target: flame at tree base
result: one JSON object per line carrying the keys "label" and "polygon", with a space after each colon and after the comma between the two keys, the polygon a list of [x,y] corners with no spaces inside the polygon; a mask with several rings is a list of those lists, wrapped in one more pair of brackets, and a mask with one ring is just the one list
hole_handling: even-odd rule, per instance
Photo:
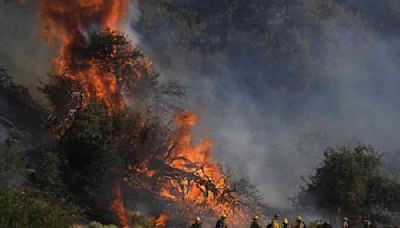
{"label": "flame at tree base", "polygon": [[[177,127],[172,133],[169,142],[168,148],[158,162],[149,161],[136,168],[130,167],[133,172],[131,178],[127,181],[131,183],[133,188],[140,186],[144,189],[162,198],[166,201],[186,209],[185,216],[192,217],[194,213],[198,215],[203,214],[212,217],[220,216],[222,214],[228,214],[228,219],[231,223],[239,224],[247,220],[250,217],[242,210],[239,200],[239,196],[231,186],[223,171],[212,158],[212,143],[208,140],[203,140],[198,143],[193,143],[192,129],[198,121],[195,114],[189,111],[178,113],[174,119]],[[137,174],[142,174],[143,176],[139,178]],[[155,183],[155,185],[148,184]]]}
{"label": "flame at tree base", "polygon": [[129,228],[130,226],[128,216],[124,207],[123,200],[120,183],[121,182],[117,181],[113,191],[114,195],[114,199],[112,202],[111,206],[111,210],[115,213],[119,220],[120,224],[123,228]]}

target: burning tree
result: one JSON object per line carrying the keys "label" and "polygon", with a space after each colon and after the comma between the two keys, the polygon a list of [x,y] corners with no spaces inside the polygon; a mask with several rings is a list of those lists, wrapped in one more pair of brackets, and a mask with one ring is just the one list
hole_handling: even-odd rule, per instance
{"label": "burning tree", "polygon": [[[72,190],[85,196],[91,207],[99,211],[109,208],[114,211],[123,227],[130,226],[129,215],[135,208],[135,202],[130,195],[144,193],[160,201],[155,211],[161,215],[163,206],[173,204],[182,209],[180,214],[170,215],[175,219],[184,215],[184,221],[191,216],[188,208],[210,214],[221,213],[235,214],[236,223],[247,218],[255,209],[265,208],[258,202],[262,199],[246,179],[235,180],[222,169],[214,160],[211,153],[212,143],[208,139],[195,144],[193,139],[191,130],[197,122],[195,115],[189,111],[183,111],[169,99],[184,96],[185,90],[176,81],[161,85],[150,61],[123,33],[114,31],[119,28],[119,22],[122,18],[127,2],[114,0],[105,1],[74,1],[71,5],[60,0],[50,4],[43,0],[41,7],[41,14],[46,26],[46,34],[52,41],[55,37],[60,43],[59,55],[54,59],[54,73],[50,75],[52,81],[42,89],[54,106],[54,113],[45,119],[53,124],[47,125],[56,132],[60,138],[59,149],[64,155],[68,162],[64,167],[69,175],[65,177]],[[172,126],[169,120],[174,117]]]}

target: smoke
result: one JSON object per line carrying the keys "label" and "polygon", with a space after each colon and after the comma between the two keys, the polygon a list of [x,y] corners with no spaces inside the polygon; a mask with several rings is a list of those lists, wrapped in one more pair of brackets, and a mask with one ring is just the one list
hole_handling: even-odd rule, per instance
{"label": "smoke", "polygon": [[[399,93],[397,88],[400,82],[398,60],[395,53],[399,51],[398,41],[388,41],[369,30],[351,30],[343,28],[333,20],[324,29],[325,42],[336,34],[340,34],[334,46],[321,50],[321,63],[310,71],[319,72],[318,79],[325,82],[307,93],[312,93],[305,98],[296,100],[295,104],[283,103],[283,111],[264,106],[263,102],[255,102],[253,97],[246,95],[236,95],[236,91],[232,91],[232,97],[226,102],[219,102],[213,109],[212,119],[210,129],[217,129],[214,133],[219,143],[217,150],[221,159],[230,164],[244,165],[249,174],[265,195],[267,202],[274,206],[283,207],[288,205],[286,198],[291,196],[297,191],[301,176],[307,176],[312,173],[312,168],[320,164],[322,157],[322,151],[327,147],[342,144],[353,146],[359,143],[371,144],[382,152],[390,153],[396,151],[400,147],[397,137],[400,132],[397,118],[399,114],[398,103]],[[282,105],[268,102],[268,106]],[[306,61],[316,61],[314,58]]]}
{"label": "smoke", "polygon": [[[400,93],[399,61],[400,41],[397,37],[395,20],[399,15],[396,1],[342,1],[328,7],[332,12],[317,18],[315,1],[300,1],[288,4],[287,10],[282,10],[285,6],[278,6],[260,1],[256,4],[226,4],[209,1],[198,3],[193,1],[169,6],[167,10],[162,10],[156,1],[140,1],[138,6],[134,3],[129,11],[130,23],[125,25],[130,38],[141,45],[154,61],[162,80],[178,79],[187,86],[191,97],[190,104],[200,115],[198,134],[209,136],[213,141],[217,160],[226,165],[243,168],[261,191],[269,205],[280,208],[290,208],[288,197],[292,197],[301,183],[300,177],[309,175],[321,162],[323,149],[340,144],[355,145],[359,143],[371,144],[386,155],[388,159],[395,157],[400,146],[398,139],[400,125],[399,121]],[[0,60],[19,83],[29,87],[34,93],[40,80],[46,80],[46,74],[50,69],[50,60],[54,53],[41,40],[38,17],[33,3],[17,8],[15,4],[0,1],[0,27],[2,31],[0,50]],[[385,11],[384,17],[378,13]],[[200,16],[193,13],[200,12]]]}
{"label": "smoke", "polygon": [[[178,78],[190,88],[195,107],[202,115],[202,125],[214,142],[214,150],[219,161],[226,165],[243,167],[252,180],[259,188],[270,205],[279,208],[287,208],[291,206],[288,198],[295,194],[302,183],[300,178],[312,174],[314,168],[322,162],[324,148],[342,144],[353,146],[360,143],[372,145],[389,157],[395,155],[400,145],[397,139],[399,133],[399,89],[399,39],[394,36],[393,25],[384,24],[373,9],[385,9],[388,15],[392,13],[387,6],[394,2],[382,1],[378,8],[369,2],[348,2],[343,6],[327,3],[328,15],[316,15],[316,10],[320,10],[313,1],[304,1],[300,7],[289,2],[289,15],[284,17],[281,10],[265,3],[257,4],[265,7],[261,14],[253,4],[230,7],[221,3],[202,2],[202,7],[193,2],[182,4],[177,1],[164,11],[156,13],[165,17],[155,19],[149,16],[153,2],[141,6],[143,18],[139,24],[139,33],[143,43],[165,78]],[[198,21],[192,24],[185,15],[191,13]],[[261,29],[271,34],[259,35]]]}
{"label": "smoke", "polygon": [[32,2],[24,4],[23,7],[13,1],[0,1],[0,26],[2,33],[0,40],[0,62],[10,73],[14,78],[16,82],[28,88],[38,101],[45,102],[42,94],[38,92],[37,87],[41,86],[41,82],[47,83],[47,74],[50,69],[50,63],[52,52],[50,48],[43,42],[41,42],[41,36],[39,26],[39,19],[36,13],[35,6]]}

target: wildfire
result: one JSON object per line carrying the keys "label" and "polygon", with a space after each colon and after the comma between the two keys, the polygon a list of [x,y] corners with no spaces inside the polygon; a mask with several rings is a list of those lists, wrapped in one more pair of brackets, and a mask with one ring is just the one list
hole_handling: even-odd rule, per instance
{"label": "wildfire", "polygon": [[[233,211],[231,207],[228,203],[219,203],[217,197],[222,196],[227,188],[228,183],[225,180],[223,172],[216,164],[211,155],[212,143],[208,140],[203,140],[196,144],[193,143],[192,127],[197,123],[197,119],[194,113],[188,111],[179,114],[175,118],[175,122],[178,127],[170,143],[175,145],[175,150],[169,160],[169,164],[173,167],[184,171],[193,173],[196,175],[196,179],[193,183],[189,180],[182,180],[178,184],[185,196],[185,200],[188,200],[199,205],[204,203],[218,214],[226,213],[232,213]],[[168,190],[163,189],[160,194],[167,198],[172,198],[171,194]]]}
{"label": "wildfire", "polygon": [[40,0],[40,15],[42,19],[44,36],[51,45],[59,47],[58,54],[53,60],[53,65],[55,72],[59,75],[71,78],[77,81],[82,88],[81,90],[88,94],[87,99],[94,99],[105,104],[105,105],[112,109],[124,107],[122,97],[117,88],[117,78],[114,74],[98,70],[98,67],[92,59],[85,59],[81,57],[86,53],[79,53],[79,48],[86,45],[87,33],[94,29],[106,29],[117,30],[120,26],[125,16],[127,8],[127,0],[76,0],[72,1],[58,0]]}
{"label": "wildfire", "polygon": [[[53,67],[56,74],[61,77],[65,77],[76,83],[80,91],[85,94],[85,99],[82,103],[85,105],[91,99],[104,103],[109,109],[120,109],[124,107],[122,95],[118,87],[118,78],[115,73],[101,70],[93,57],[87,57],[85,53],[79,53],[81,49],[86,47],[87,43],[88,35],[93,29],[98,30],[108,29],[115,30],[119,29],[125,16],[128,0],[76,0],[72,1],[58,0],[41,0],[39,3],[40,15],[43,22],[43,34],[49,44],[58,48],[58,54],[53,60]],[[112,203],[111,208],[116,214],[120,221],[122,227],[129,227],[129,223],[123,203],[119,181],[115,186],[114,193],[115,198]],[[118,50],[109,50],[110,56]]]}
{"label": "wildfire", "polygon": [[[50,45],[58,48],[57,56],[53,60],[53,67],[57,76],[69,79],[77,84],[75,86],[85,94],[83,104],[87,104],[91,99],[102,103],[110,110],[120,110],[126,107],[124,96],[137,86],[137,81],[142,79],[144,75],[153,75],[152,63],[137,53],[134,46],[126,45],[124,39],[116,41],[123,33],[113,32],[120,29],[127,9],[128,0],[76,0],[72,1],[60,0],[40,0],[40,15],[43,21],[43,28],[44,36]],[[193,178],[183,177],[177,181],[172,178],[168,179],[165,186],[157,190],[159,195],[170,200],[177,201],[183,199],[200,206],[205,206],[216,213],[232,213],[232,201],[226,202],[229,186],[220,167],[216,163],[212,157],[212,144],[210,140],[203,140],[196,144],[193,143],[192,128],[198,122],[193,112],[182,112],[174,118],[177,128],[170,139],[169,146],[175,148],[165,161],[167,165],[184,173],[190,173]],[[117,216],[122,227],[129,227],[129,220],[123,204],[120,182],[114,188],[114,198],[111,208]],[[112,41],[113,45],[107,46],[108,42],[104,42],[92,50],[88,41],[92,31],[104,31],[107,39]],[[144,161],[141,168],[128,166],[128,170],[145,174],[150,178],[156,175],[156,171],[149,168]],[[168,217],[162,214],[156,221],[156,227],[164,227]],[[113,69],[115,64],[119,69]],[[123,51],[119,45],[123,45]],[[149,183],[142,186],[150,186]]]}
{"label": "wildfire", "polygon": [[[184,157],[189,160],[193,162],[204,163],[209,163],[211,160],[210,152],[212,144],[209,140],[202,140],[198,145],[193,145],[193,140],[191,130],[193,126],[197,124],[197,119],[194,113],[187,111],[180,114],[175,117],[175,123],[177,124],[178,128],[173,136],[172,140],[176,147],[174,157]],[[185,164],[183,164],[178,161],[171,162],[175,167],[184,168]]]}
{"label": "wildfire", "polygon": [[[170,139],[169,146],[171,149],[165,152],[163,161],[172,169],[163,174],[158,173],[157,167],[152,167],[145,163],[142,166],[130,169],[151,179],[156,178],[160,185],[160,189],[155,189],[146,184],[142,184],[146,190],[157,194],[163,198],[184,205],[195,205],[200,209],[219,215],[224,214],[229,214],[228,219],[233,216],[236,220],[231,223],[239,224],[247,219],[247,215],[238,204],[238,197],[232,189],[222,170],[217,164],[212,156],[212,144],[210,140],[202,140],[198,143],[194,143],[192,128],[197,124],[197,118],[195,114],[189,111],[178,113],[174,119],[177,126]],[[160,178],[164,175],[165,178]]]}
{"label": "wildfire", "polygon": [[96,26],[102,28],[109,28],[116,31],[120,26],[125,16],[127,8],[127,0],[76,0],[72,1],[58,0],[41,0],[40,5],[40,15],[44,23],[44,34],[48,41],[60,40],[61,46],[59,54],[60,61],[71,61],[73,57],[70,47],[73,43],[75,39],[79,38],[92,26]]}

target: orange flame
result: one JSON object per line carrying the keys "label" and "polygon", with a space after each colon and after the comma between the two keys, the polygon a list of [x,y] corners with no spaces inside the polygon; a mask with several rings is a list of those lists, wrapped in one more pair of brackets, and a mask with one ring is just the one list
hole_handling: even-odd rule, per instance
{"label": "orange flame", "polygon": [[62,70],[62,64],[69,65],[73,58],[73,53],[71,51],[71,46],[76,39],[81,39],[85,33],[93,26],[96,26],[100,28],[108,28],[115,30],[119,28],[124,18],[127,7],[127,0],[76,0],[72,1],[58,0],[41,0],[40,9],[40,15],[44,23],[43,31],[45,32],[44,35],[50,43],[61,42],[58,59],[60,65],[56,65],[56,69]]}
{"label": "orange flame", "polygon": [[[69,78],[80,83],[85,93],[85,99],[94,99],[105,104],[111,110],[124,108],[125,104],[122,94],[118,87],[119,78],[111,72],[100,70],[92,59],[85,59],[82,64],[80,57],[80,53],[76,53],[77,48],[85,44],[87,33],[94,29],[101,30],[108,28],[115,31],[120,28],[127,9],[128,0],[40,0],[40,15],[44,23],[43,29],[45,37],[49,44],[58,47],[58,54],[53,60],[54,71],[61,76]],[[176,116],[175,121],[178,127],[171,139],[171,144],[176,145],[168,164],[174,168],[193,173],[204,183],[210,183],[217,188],[210,191],[203,186],[184,183],[178,187],[185,192],[185,199],[199,205],[205,203],[211,209],[217,213],[225,213],[230,211],[229,205],[216,202],[216,198],[227,185],[222,171],[216,164],[211,154],[212,143],[208,140],[203,140],[196,144],[193,143],[192,128],[197,122],[196,116],[190,112],[184,112]],[[115,198],[112,203],[111,208],[117,215],[123,227],[129,227],[129,221],[124,207],[119,182],[114,189]],[[140,65],[140,69],[133,69],[136,78],[142,77],[140,71],[152,72],[152,65],[150,61],[143,61],[132,65]],[[167,198],[176,200],[177,196],[166,188],[162,188],[159,194]],[[143,169],[149,176],[153,175],[154,171]],[[158,220],[165,222],[166,216],[161,216]],[[171,186],[177,186],[177,183],[170,182]],[[195,168],[188,163],[196,164]]]}
{"label": "orange flame", "polygon": [[110,109],[123,107],[122,95],[118,93],[116,86],[116,77],[110,73],[100,72],[92,62],[85,62],[83,65],[78,63],[77,53],[74,52],[77,46],[81,45],[85,38],[87,32],[94,28],[101,29],[109,28],[113,30],[118,29],[121,25],[126,13],[128,0],[76,0],[72,1],[58,0],[40,0],[40,15],[44,23],[43,27],[44,35],[49,44],[59,46],[58,56],[53,59],[53,66],[56,73],[61,75],[65,75],[79,81],[85,92],[90,96],[87,97],[104,103]]}
{"label": "orange flame", "polygon": [[[179,126],[175,133],[173,137],[173,142],[176,144],[175,157],[184,157],[189,160],[193,162],[208,164],[213,160],[210,155],[212,143],[208,140],[204,140],[197,144],[198,145],[193,145],[193,137],[191,132],[191,128],[197,123],[197,119],[194,113],[188,111],[179,114],[175,118],[175,123]],[[173,166],[176,168],[185,168],[178,162],[173,162]]]}
{"label": "orange flame", "polygon": [[[185,193],[185,199],[199,205],[203,205],[205,204],[216,213],[233,213],[231,205],[217,202],[216,198],[223,193],[222,191],[228,187],[221,169],[216,164],[211,154],[212,144],[210,140],[203,140],[196,144],[193,143],[192,127],[196,125],[197,119],[194,113],[188,111],[178,114],[175,118],[175,122],[178,127],[172,138],[171,143],[175,145],[175,150],[169,163],[172,167],[189,172],[194,172],[197,177],[205,184],[202,186],[187,182],[179,184]],[[163,188],[160,193],[161,196],[171,199],[171,198],[178,199],[178,197],[174,196],[168,189]],[[204,189],[211,184],[217,188],[215,189]],[[193,164],[197,164],[196,168],[193,168]]]}
{"label": "orange flame", "polygon": [[160,215],[160,216],[155,222],[155,227],[158,228],[164,228],[166,227],[166,223],[168,220],[169,219],[168,216],[164,215]]}
{"label": "orange flame", "polygon": [[114,195],[115,197],[111,205],[111,208],[118,218],[122,227],[124,228],[128,228],[130,227],[128,217],[125,209],[123,203],[122,195],[121,191],[120,184],[118,181],[114,189]]}

